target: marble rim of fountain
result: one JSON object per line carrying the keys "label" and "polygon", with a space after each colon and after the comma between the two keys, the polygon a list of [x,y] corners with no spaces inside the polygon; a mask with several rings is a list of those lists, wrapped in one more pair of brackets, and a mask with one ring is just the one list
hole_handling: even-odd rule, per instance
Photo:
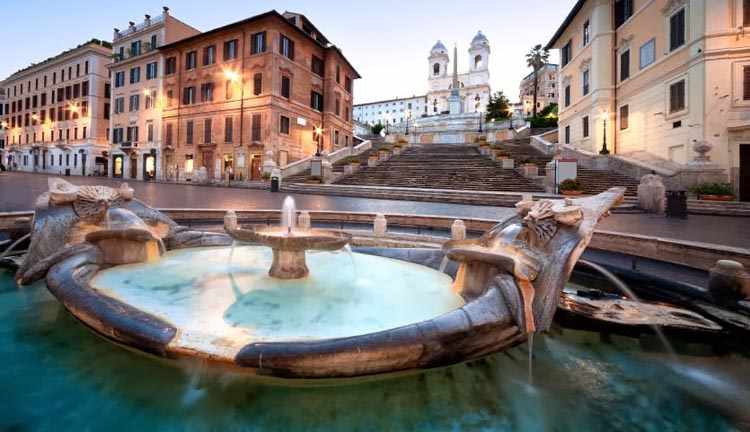
{"label": "marble rim of fountain", "polygon": [[231,229],[227,229],[227,233],[233,238],[238,241],[258,243],[268,246],[273,249],[293,251],[315,250],[322,251],[332,251],[339,250],[352,241],[352,235],[345,232],[312,228],[308,229],[297,228],[290,231],[284,227],[269,227],[247,228],[238,227]]}

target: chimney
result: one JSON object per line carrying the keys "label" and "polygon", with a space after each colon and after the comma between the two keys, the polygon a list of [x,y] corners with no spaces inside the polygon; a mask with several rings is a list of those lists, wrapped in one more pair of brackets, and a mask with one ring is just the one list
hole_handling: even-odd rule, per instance
{"label": "chimney", "polygon": [[133,21],[129,21],[129,28],[135,27],[135,23]]}
{"label": "chimney", "polygon": [[165,6],[163,6],[163,11],[164,15],[168,15],[169,13],[169,9],[170,11],[169,7]]}

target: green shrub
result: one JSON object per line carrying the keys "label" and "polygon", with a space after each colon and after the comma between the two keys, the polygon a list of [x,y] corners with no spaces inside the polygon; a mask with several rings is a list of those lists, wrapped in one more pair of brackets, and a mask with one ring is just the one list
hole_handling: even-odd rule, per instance
{"label": "green shrub", "polygon": [[734,194],[731,184],[725,183],[703,183],[690,188],[690,191],[696,195],[729,195],[733,196]]}
{"label": "green shrub", "polygon": [[560,184],[559,189],[562,191],[580,191],[582,190],[582,186],[580,182],[576,179],[566,179]]}
{"label": "green shrub", "polygon": [[557,127],[558,123],[556,117],[544,117],[536,116],[538,117],[533,117],[526,119],[529,121],[531,128],[546,128]]}

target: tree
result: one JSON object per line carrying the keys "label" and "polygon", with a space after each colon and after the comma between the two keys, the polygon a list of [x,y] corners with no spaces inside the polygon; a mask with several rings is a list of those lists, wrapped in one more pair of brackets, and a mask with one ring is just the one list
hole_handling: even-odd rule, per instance
{"label": "tree", "polygon": [[510,117],[510,104],[509,100],[502,91],[498,91],[491,95],[490,96],[486,109],[486,114],[485,119],[488,121],[506,119]]}
{"label": "tree", "polygon": [[382,130],[384,129],[384,125],[379,121],[378,123],[371,127],[371,131],[373,135],[379,135]]}
{"label": "tree", "polygon": [[526,55],[527,66],[533,69],[534,86],[533,91],[533,117],[537,117],[538,80],[538,73],[547,63],[549,58],[549,54],[548,50],[543,48],[541,44],[536,44]]}

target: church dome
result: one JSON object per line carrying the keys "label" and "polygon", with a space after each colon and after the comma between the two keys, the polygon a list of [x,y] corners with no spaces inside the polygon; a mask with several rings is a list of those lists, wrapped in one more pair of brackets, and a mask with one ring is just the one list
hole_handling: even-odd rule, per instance
{"label": "church dome", "polygon": [[472,48],[480,47],[484,47],[489,45],[489,42],[486,36],[480,31],[479,30],[472,40],[471,44]]}
{"label": "church dome", "polygon": [[432,47],[431,52],[431,54],[447,54],[447,49],[443,43],[439,40],[438,40],[436,44]]}

